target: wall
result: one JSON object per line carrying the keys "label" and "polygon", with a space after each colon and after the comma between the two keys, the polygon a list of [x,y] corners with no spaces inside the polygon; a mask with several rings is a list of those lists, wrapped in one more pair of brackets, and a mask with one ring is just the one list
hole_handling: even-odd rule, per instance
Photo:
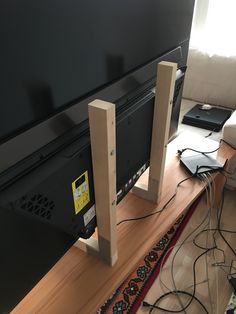
{"label": "wall", "polygon": [[188,68],[185,83],[183,95],[184,98],[190,99],[201,102],[206,103],[228,107],[236,109],[236,57],[232,57],[210,56],[206,53],[201,52],[195,49],[190,49],[188,60]]}

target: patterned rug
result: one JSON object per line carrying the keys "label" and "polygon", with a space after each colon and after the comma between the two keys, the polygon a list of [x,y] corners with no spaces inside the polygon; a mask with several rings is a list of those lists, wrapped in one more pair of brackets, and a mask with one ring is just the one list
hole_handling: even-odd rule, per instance
{"label": "patterned rug", "polygon": [[[155,245],[143,259],[133,273],[132,272],[129,276],[113,294],[102,306],[97,313],[102,314],[125,314],[136,313],[151,286],[159,274],[161,262],[167,250],[177,242],[184,228],[191,217],[201,198],[199,197],[184,216],[180,217],[162,239],[155,244]],[[166,256],[164,262],[166,261],[171,252],[171,249]]]}

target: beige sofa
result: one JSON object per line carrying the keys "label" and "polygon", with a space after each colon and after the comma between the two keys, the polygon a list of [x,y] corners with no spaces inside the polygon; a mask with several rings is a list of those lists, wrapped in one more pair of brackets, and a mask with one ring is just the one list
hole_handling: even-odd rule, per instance
{"label": "beige sofa", "polygon": [[215,55],[211,56],[198,50],[190,49],[188,61],[188,68],[184,88],[183,97],[189,99],[204,103],[207,103],[236,109],[236,57],[224,57]]}

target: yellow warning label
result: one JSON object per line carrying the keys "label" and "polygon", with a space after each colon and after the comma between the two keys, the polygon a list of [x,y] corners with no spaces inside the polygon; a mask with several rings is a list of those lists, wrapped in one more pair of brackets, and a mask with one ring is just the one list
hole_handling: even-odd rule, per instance
{"label": "yellow warning label", "polygon": [[75,213],[77,214],[89,203],[90,199],[89,188],[88,175],[88,171],[86,171],[72,183],[72,188],[74,203]]}

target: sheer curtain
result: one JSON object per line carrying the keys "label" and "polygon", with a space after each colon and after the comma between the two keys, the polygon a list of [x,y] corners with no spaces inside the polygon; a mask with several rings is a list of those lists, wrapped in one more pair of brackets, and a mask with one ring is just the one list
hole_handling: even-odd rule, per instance
{"label": "sheer curtain", "polygon": [[188,60],[188,68],[184,88],[184,97],[190,99],[201,102],[228,107],[236,109],[236,90],[235,86],[236,78],[236,20],[235,16],[236,12],[236,0],[196,0],[196,3],[193,22]]}
{"label": "sheer curtain", "polygon": [[195,9],[193,23],[190,46],[192,48],[196,48],[202,52],[206,52],[210,55],[219,55],[228,57],[231,56],[236,56],[236,20],[235,16],[236,10],[236,0],[196,0],[196,4]]}

